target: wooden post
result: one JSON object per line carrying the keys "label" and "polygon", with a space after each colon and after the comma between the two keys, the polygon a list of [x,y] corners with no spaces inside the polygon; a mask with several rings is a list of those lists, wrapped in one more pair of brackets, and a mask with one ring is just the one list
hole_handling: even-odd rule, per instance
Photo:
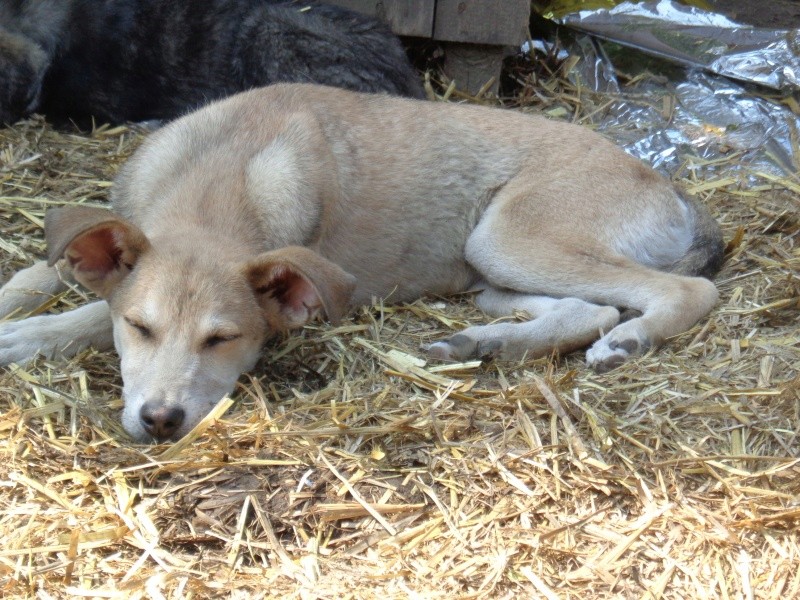
{"label": "wooden post", "polygon": [[519,47],[528,36],[528,25],[530,14],[530,0],[437,0],[433,39],[451,43],[445,44],[445,73],[455,81],[458,88],[475,94],[493,77],[495,82],[487,89],[497,94],[502,64],[508,46]]}
{"label": "wooden post", "polygon": [[488,89],[497,92],[502,63],[508,47],[518,47],[527,39],[530,14],[530,0],[326,0],[332,3],[374,16],[387,22],[398,35],[428,38],[443,42],[446,74],[456,82],[459,88],[474,94],[494,77],[494,84]]}
{"label": "wooden post", "polygon": [[[445,42],[445,56],[444,70],[447,76],[456,82],[456,87],[475,95],[483,88],[496,94],[498,92],[499,80],[506,51],[503,46],[470,44],[453,42]],[[491,85],[485,86],[491,80]]]}

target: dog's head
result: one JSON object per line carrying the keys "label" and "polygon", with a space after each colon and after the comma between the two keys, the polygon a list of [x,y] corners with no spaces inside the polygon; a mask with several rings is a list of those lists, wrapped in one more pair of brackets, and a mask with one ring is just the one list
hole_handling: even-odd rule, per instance
{"label": "dog's head", "polygon": [[323,312],[334,323],[347,311],[356,280],[333,263],[305,247],[288,247],[244,259],[236,249],[208,240],[162,237],[150,240],[137,227],[105,210],[83,207],[48,210],[45,225],[50,264],[64,258],[77,281],[110,303],[115,345],[121,359],[124,407],[122,422],[129,434],[137,440],[180,438],[196,425],[223,396],[232,391],[240,374],[255,365],[261,345],[269,334],[300,327]]}
{"label": "dog's head", "polygon": [[48,65],[48,58],[44,50],[34,42],[26,37],[6,30],[0,26],[0,83],[0,124],[12,124],[37,109],[41,91],[42,81]]}

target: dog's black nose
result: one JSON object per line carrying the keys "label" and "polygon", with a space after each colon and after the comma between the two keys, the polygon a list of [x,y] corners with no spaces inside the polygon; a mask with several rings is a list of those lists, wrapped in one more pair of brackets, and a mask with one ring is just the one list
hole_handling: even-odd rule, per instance
{"label": "dog's black nose", "polygon": [[140,419],[143,427],[147,433],[159,441],[164,441],[169,439],[178,431],[184,420],[185,414],[182,408],[166,406],[156,401],[148,401],[142,407],[140,411]]}

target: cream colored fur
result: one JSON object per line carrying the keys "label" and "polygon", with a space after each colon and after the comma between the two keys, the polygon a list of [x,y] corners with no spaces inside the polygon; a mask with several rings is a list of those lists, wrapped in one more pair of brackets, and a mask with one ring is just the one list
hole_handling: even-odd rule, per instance
{"label": "cream colored fur", "polygon": [[[527,311],[530,321],[473,327],[430,346],[433,358],[456,359],[488,355],[514,359],[576,349],[595,342],[586,355],[590,365],[604,370],[689,328],[713,308],[718,292],[707,279],[667,271],[700,271],[720,258],[719,232],[702,209],[680,197],[669,183],[601,137],[585,129],[516,111],[369,96],[315,86],[279,85],[245,93],[211,105],[155,132],[120,172],[113,193],[114,213],[95,209],[68,208],[49,212],[46,224],[51,266],[62,259],[77,280],[105,299],[71,313],[0,324],[0,363],[26,361],[38,353],[69,356],[89,345],[108,347],[111,337],[121,358],[125,405],[123,424],[135,439],[174,439],[188,432],[256,361],[262,341],[274,331],[294,328],[321,314],[335,321],[352,307],[379,297],[402,303],[426,294],[444,295],[476,287],[478,305],[492,316]],[[32,309],[42,296],[62,288],[54,268],[39,264],[15,276],[0,293],[0,311]],[[642,315],[619,324],[621,307]],[[692,256],[697,268],[680,268]]]}

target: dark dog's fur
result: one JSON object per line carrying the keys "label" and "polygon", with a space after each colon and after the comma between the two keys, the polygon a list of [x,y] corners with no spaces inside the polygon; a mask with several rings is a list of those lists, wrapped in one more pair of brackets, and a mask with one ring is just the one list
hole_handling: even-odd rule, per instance
{"label": "dark dog's fur", "polygon": [[92,117],[101,122],[174,118],[206,102],[244,90],[276,82],[314,82],[355,90],[423,97],[422,87],[397,38],[384,25],[368,17],[338,7],[286,0],[0,0],[0,122],[11,123],[35,110],[58,122],[71,120],[81,125],[90,125]]}

